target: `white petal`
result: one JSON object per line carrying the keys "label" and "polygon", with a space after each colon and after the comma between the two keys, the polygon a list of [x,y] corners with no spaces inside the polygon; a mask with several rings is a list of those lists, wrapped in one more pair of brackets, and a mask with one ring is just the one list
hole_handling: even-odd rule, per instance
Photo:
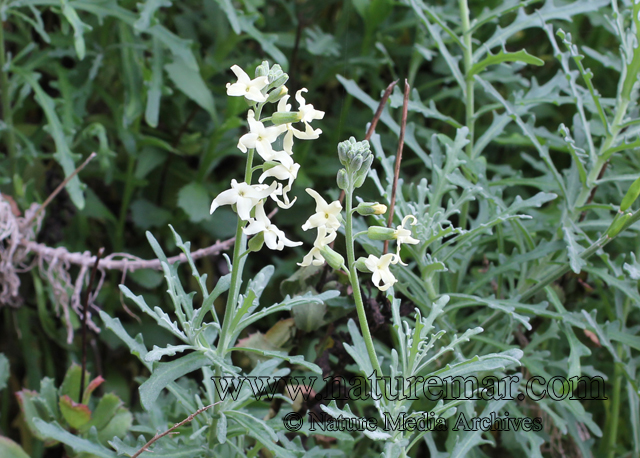
{"label": "white petal", "polygon": [[240,67],[238,65],[234,65],[230,68],[237,77],[239,82],[245,83],[245,84],[250,82],[250,79],[246,72]]}

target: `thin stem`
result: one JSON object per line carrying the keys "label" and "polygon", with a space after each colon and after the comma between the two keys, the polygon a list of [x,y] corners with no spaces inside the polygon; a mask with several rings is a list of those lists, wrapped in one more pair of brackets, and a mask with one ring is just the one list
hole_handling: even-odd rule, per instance
{"label": "thin stem", "polygon": [[13,116],[10,98],[10,91],[8,75],[8,71],[5,67],[6,63],[6,54],[4,34],[4,23],[0,20],[0,95],[2,99],[2,108],[3,120],[6,125],[6,141],[7,149],[11,164],[11,170],[12,178],[17,172],[17,153],[15,135],[13,123]]}
{"label": "thin stem", "polygon": [[[459,0],[460,18],[461,16],[464,48],[463,53],[466,87],[464,88],[465,96],[465,124],[469,130],[469,142],[466,146],[467,157],[472,158],[473,154],[474,138],[474,124],[475,120],[474,113],[474,85],[475,81],[471,73],[471,69],[473,65],[472,38],[472,31],[470,26],[469,9],[467,0]],[[469,203],[465,202],[461,210],[459,226],[464,229],[466,228],[469,208]]]}
{"label": "thin stem", "polygon": [[[622,382],[622,370],[619,364],[615,364],[614,371],[614,381],[612,399],[612,404],[609,419],[610,417],[611,421],[607,434],[606,448],[608,451],[607,458],[614,458],[615,456],[618,427],[620,415],[621,394]],[[620,357],[622,346],[619,344],[617,350]]]}
{"label": "thin stem", "polygon": [[37,220],[38,217],[50,203],[72,178],[76,175],[96,156],[96,152],[92,152],[83,163],[79,166],[67,177],[62,181],[58,186],[47,198],[34,214],[30,218],[27,222],[25,226],[29,226],[33,221]]}
{"label": "thin stem", "polygon": [[615,142],[619,133],[622,129],[622,121],[626,114],[629,103],[629,101],[623,99],[617,111],[611,127],[611,133],[607,135],[601,147],[596,163],[587,176],[587,187],[583,188],[577,199],[574,208],[581,208],[586,204],[590,196],[597,185],[596,182],[607,162],[609,158],[603,158],[603,154],[608,151]]}
{"label": "thin stem", "polygon": [[196,416],[205,411],[218,404],[219,402],[200,408],[196,411],[180,422],[176,424],[165,432],[156,434],[153,438],[149,440],[146,444],[130,457],[135,458],[139,457],[142,453],[146,452],[150,452],[148,449],[152,444],[161,438],[169,434],[176,429],[181,426],[193,420]]}
{"label": "thin stem", "polygon": [[[346,194],[346,211],[345,234],[347,253],[347,262],[349,269],[349,275],[354,297],[358,317],[361,330],[372,366],[378,377],[383,375],[376,353],[365,312],[363,300],[360,288],[357,270],[355,266],[354,241],[352,223],[353,216],[351,211],[352,207],[353,190],[349,189]],[[384,380],[380,377],[379,381],[382,392],[384,392]]]}
{"label": "thin stem", "polygon": [[[408,104],[410,88],[406,79],[405,80],[404,95],[402,116],[399,139],[395,162],[394,177],[392,188],[392,191],[387,227],[392,227],[395,208],[395,205],[399,175],[402,157],[408,109]],[[389,240],[384,240],[383,254],[386,254],[388,250]]]}
{"label": "thin stem", "polygon": [[[232,333],[230,328],[236,313],[236,309],[242,278],[243,267],[246,259],[243,255],[246,250],[246,237],[243,232],[246,223],[238,217],[237,222],[232,264],[232,274],[229,293],[228,293],[224,316],[219,338],[217,350],[220,357],[224,358],[226,353],[227,347],[232,343],[228,341]],[[214,407],[214,414],[213,423],[209,430],[209,436],[208,440],[210,448],[216,444],[217,440],[217,425],[220,406]],[[255,150],[249,149],[247,155],[247,161],[245,167],[245,172],[244,181],[250,186],[253,172],[253,161]],[[224,400],[218,398],[218,390],[213,390],[214,406]],[[258,105],[256,109],[255,119],[260,120],[262,105]],[[219,378],[222,374],[222,369],[218,365],[215,371],[215,375]]]}

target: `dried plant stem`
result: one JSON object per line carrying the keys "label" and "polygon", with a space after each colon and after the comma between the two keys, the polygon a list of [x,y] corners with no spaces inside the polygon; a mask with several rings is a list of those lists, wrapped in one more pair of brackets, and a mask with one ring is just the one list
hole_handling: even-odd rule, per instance
{"label": "dried plant stem", "polygon": [[81,377],[79,393],[78,403],[82,403],[82,400],[84,392],[84,388],[86,365],[86,344],[87,322],[87,315],[89,303],[89,298],[94,282],[100,259],[104,251],[104,248],[100,248],[96,256],[96,260],[94,264],[84,297],[83,305],[82,328],[82,362]]}
{"label": "dried plant stem", "polygon": [[[369,140],[375,131],[375,129],[379,120],[382,115],[383,110],[386,103],[398,81],[397,80],[389,84],[384,93],[382,97],[369,127],[365,136],[364,140]],[[345,191],[342,190],[339,197],[339,202],[343,204],[345,196]],[[335,241],[330,243],[330,247],[333,248]]]}
{"label": "dried plant stem", "polygon": [[163,437],[169,434],[174,430],[183,425],[191,421],[198,415],[223,401],[220,401],[201,408],[196,411],[180,422],[176,424],[165,432],[156,434],[153,438],[149,440],[146,444],[133,455],[132,454],[131,458],[135,458],[139,457],[142,453],[146,452],[151,445],[158,440]]}
{"label": "dried plant stem", "polygon": [[[392,227],[394,214],[398,182],[403,150],[405,133],[407,120],[409,95],[410,91],[410,87],[406,79],[405,80],[404,95],[402,117],[398,146],[395,162],[394,177],[392,189],[387,227]],[[388,250],[389,240],[385,240],[384,243],[383,254],[386,254]]]}
{"label": "dried plant stem", "polygon": [[[57,259],[66,263],[77,265],[83,267],[90,267],[95,263],[96,257],[87,252],[83,253],[75,252],[69,252],[64,247],[53,248],[43,244],[26,240],[20,242],[28,251],[46,259]],[[113,253],[105,258],[100,264],[100,269],[115,270],[123,270],[132,271],[142,269],[149,269],[162,270],[161,264],[158,259],[150,260],[144,260],[127,253]],[[234,237],[224,241],[219,241],[208,247],[194,251],[191,255],[194,260],[219,253],[230,248],[235,241]],[[167,259],[169,263],[186,263],[188,258],[182,253]],[[126,259],[113,260],[115,257],[121,257]]]}
{"label": "dried plant stem", "polygon": [[96,152],[92,152],[82,164],[77,168],[67,177],[64,180],[49,196],[45,201],[38,209],[34,215],[27,221],[26,225],[29,226],[35,219],[36,221],[38,217],[42,212],[57,195],[67,184],[70,180],[74,177],[96,156]]}

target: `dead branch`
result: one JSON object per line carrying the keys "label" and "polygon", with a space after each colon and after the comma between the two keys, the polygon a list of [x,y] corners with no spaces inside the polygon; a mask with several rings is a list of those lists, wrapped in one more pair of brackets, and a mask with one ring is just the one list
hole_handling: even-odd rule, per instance
{"label": "dead branch", "polygon": [[196,416],[214,406],[218,404],[223,401],[219,401],[217,402],[201,408],[196,411],[180,422],[176,424],[165,432],[156,434],[153,438],[149,440],[146,444],[130,457],[132,458],[136,458],[146,451],[148,451],[148,447],[161,438],[171,433],[172,431],[186,423],[192,421]]}

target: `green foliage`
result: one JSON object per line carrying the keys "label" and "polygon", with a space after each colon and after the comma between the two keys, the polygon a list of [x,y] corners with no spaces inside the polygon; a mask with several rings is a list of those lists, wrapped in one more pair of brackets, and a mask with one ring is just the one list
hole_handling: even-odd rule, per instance
{"label": "green foliage", "polygon": [[[443,1],[336,0],[331,2],[43,0],[0,0],[1,202],[14,202],[16,215],[41,202],[94,151],[98,154],[48,206],[40,231],[1,232],[0,270],[26,250],[15,240],[32,241],[77,252],[122,252],[160,262],[160,270],[110,271],[98,276],[101,289],[92,308],[83,399],[79,402],[81,370],[80,303],[69,297],[88,286],[75,278],[82,266],[58,258],[41,263],[27,256],[17,268],[20,301],[0,308],[0,456],[40,458],[47,453],[79,458],[132,456],[151,439],[204,407],[213,405],[150,446],[142,456],[536,456],[640,456],[638,235],[639,149],[640,4],[605,0]],[[265,72],[264,60],[280,64],[289,76],[289,94],[308,86],[307,100],[327,115],[317,123],[324,133],[314,144],[301,144],[292,158],[301,166],[290,196],[299,198],[298,211],[278,213],[279,227],[310,249],[313,239],[300,228],[315,204],[302,190],[308,186],[336,201],[341,189],[354,196],[350,234],[334,243],[332,267],[297,267],[305,247],[268,252],[262,231],[249,240],[232,260],[217,252],[194,260],[192,253],[234,235],[242,248],[245,242],[232,209],[207,213],[212,198],[242,176],[245,158],[235,145],[245,129],[246,100],[225,96],[231,65]],[[258,400],[247,383],[222,401],[211,376],[318,377],[314,391],[328,390],[320,376],[370,375],[378,364],[385,375],[502,377],[519,373],[518,390],[534,377],[603,377],[607,400],[462,400],[300,401],[280,386],[267,385],[274,399]],[[308,420],[297,434],[283,428],[285,414],[308,411],[353,419],[433,414],[448,420],[448,431],[383,430],[357,432],[309,430]],[[347,156],[346,145],[361,140],[389,82],[406,78],[411,89],[393,223],[366,202],[390,205],[404,91],[396,87],[366,148],[362,142]],[[418,244],[403,244],[398,253],[404,262],[389,266],[398,283],[379,293],[363,260],[383,255],[384,246],[407,215],[418,218],[410,229]],[[513,418],[542,417],[545,431],[453,431],[456,416],[503,416],[508,411]],[[2,269],[2,296],[13,287]],[[175,263],[164,253],[179,251],[184,256]],[[30,277],[21,269],[39,264]]]}

